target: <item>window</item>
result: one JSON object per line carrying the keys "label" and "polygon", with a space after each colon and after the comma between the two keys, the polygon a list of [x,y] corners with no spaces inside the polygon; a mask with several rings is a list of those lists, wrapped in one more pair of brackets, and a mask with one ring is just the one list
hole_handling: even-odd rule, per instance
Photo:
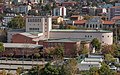
{"label": "window", "polygon": [[87,37],[86,34],[85,37]]}
{"label": "window", "polygon": [[103,35],[102,37],[104,37]]}
{"label": "window", "polygon": [[45,19],[45,22],[47,22],[47,19]]}

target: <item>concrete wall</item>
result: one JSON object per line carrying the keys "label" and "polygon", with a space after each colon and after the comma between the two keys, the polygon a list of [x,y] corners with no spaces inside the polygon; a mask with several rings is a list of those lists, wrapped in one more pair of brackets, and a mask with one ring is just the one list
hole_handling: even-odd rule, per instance
{"label": "concrete wall", "polygon": [[107,32],[109,33],[105,32],[107,33],[102,32],[104,33],[100,32],[95,32],[97,33],[91,32],[93,33],[88,32],[84,33],[85,32],[63,32],[61,31],[62,32],[58,31],[54,32],[56,31],[51,31],[50,34],[50,38],[55,38],[53,39],[60,38],[82,38],[91,39],[98,38],[102,44],[102,45],[106,44],[111,45],[113,44],[113,33],[111,32]]}

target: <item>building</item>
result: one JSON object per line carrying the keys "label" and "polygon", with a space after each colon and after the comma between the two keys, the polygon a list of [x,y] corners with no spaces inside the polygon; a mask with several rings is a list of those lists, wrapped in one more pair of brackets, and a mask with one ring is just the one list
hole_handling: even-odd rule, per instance
{"label": "building", "polygon": [[120,6],[115,6],[110,8],[109,7],[108,14],[109,15],[108,18],[110,21],[113,17],[117,16],[120,16]]}
{"label": "building", "polygon": [[[52,17],[47,16],[49,17],[45,16],[47,17],[37,16],[33,16],[35,17],[30,16],[26,18],[26,32],[24,33],[19,33],[20,35],[28,37],[32,35],[36,36],[35,35],[36,34],[31,33],[33,32],[37,32],[39,34],[40,32],[40,35],[36,35],[38,37],[40,38],[37,38],[38,41],[44,39],[54,39],[69,38],[83,38],[93,40],[91,39],[97,38],[101,41],[102,45],[107,44],[111,45],[112,43],[113,45],[113,33],[109,31],[99,30],[67,30],[61,29],[63,30],[57,29],[52,29],[51,18]],[[14,39],[11,40],[13,41],[18,38],[14,38]],[[26,42],[25,40],[23,43]],[[96,22],[95,22],[96,24],[98,23]]]}
{"label": "building", "polygon": [[17,7],[17,12],[20,13],[28,14],[28,11],[32,9],[30,5],[21,5]]}
{"label": "building", "polygon": [[43,50],[43,46],[41,45],[31,44],[17,43],[3,43],[4,47],[5,47],[5,51],[1,53],[0,54],[2,56],[10,56],[10,54],[14,55],[15,56],[24,56],[22,55],[26,56],[25,55],[31,56],[29,55],[33,55],[33,53],[38,53],[42,48]]}
{"label": "building", "polygon": [[83,18],[83,16],[77,15],[73,15],[69,18],[74,21],[75,20],[82,20]]}
{"label": "building", "polygon": [[63,38],[83,38],[91,40],[95,38],[98,38],[102,44],[102,45],[109,44],[107,45],[112,45],[113,43],[113,33],[111,31],[97,30],[61,30],[57,29],[55,30],[51,30],[50,33],[50,38],[55,39],[60,38],[58,39]]}
{"label": "building", "polygon": [[7,33],[7,41],[8,43],[12,42],[12,39],[13,35],[20,33],[21,33],[25,32],[25,29],[12,29],[14,30],[9,30]]}
{"label": "building", "polygon": [[7,26],[8,22],[9,22],[17,15],[15,14],[5,14],[7,15],[3,17],[3,25]]}
{"label": "building", "polygon": [[92,18],[85,23],[85,28],[92,29],[101,29],[103,25],[102,22],[101,18],[99,17],[96,17]]}
{"label": "building", "polygon": [[83,58],[81,62],[78,63],[78,69],[81,71],[89,70],[91,67],[96,67],[100,68],[101,67],[101,63],[103,60],[104,56],[98,55],[88,55],[88,58]]}
{"label": "building", "polygon": [[[87,39],[80,38],[82,39],[78,38],[64,38],[66,39],[63,38],[61,39],[51,39],[44,41],[43,46],[44,48],[55,47],[58,45],[59,45],[63,46],[64,50],[64,56],[67,57],[73,57],[77,56],[76,51],[75,49],[80,48],[80,45],[84,43],[82,43],[82,41],[86,41],[87,42],[83,44],[85,45],[86,45],[86,46],[89,50],[89,45],[90,45],[89,41],[85,40]],[[79,51],[79,50],[78,49],[78,51]]]}
{"label": "building", "polygon": [[74,2],[70,1],[72,2],[64,2],[63,1],[62,6],[68,7],[69,6],[74,6],[79,3],[72,1]]}
{"label": "building", "polygon": [[59,24],[63,22],[63,18],[58,16],[53,16],[52,19],[52,24]]}
{"label": "building", "polygon": [[49,32],[52,28],[52,18],[49,16],[43,16],[45,17],[41,16],[33,16],[35,17],[31,16],[28,16],[26,19],[26,32],[39,32],[44,34],[44,36],[43,34],[44,38],[49,38]]}
{"label": "building", "polygon": [[62,7],[57,7],[53,9],[53,16],[61,16],[65,17],[66,15],[66,9],[63,5]]}

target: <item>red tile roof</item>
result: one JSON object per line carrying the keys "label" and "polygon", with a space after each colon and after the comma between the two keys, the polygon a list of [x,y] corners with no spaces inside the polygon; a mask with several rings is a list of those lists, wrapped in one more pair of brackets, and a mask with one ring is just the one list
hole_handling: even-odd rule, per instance
{"label": "red tile roof", "polygon": [[120,6],[112,6],[114,7],[110,7],[113,8],[120,8]]}
{"label": "red tile roof", "polygon": [[120,16],[116,16],[111,19],[113,20],[119,20],[120,18]]}
{"label": "red tile roof", "polygon": [[75,23],[74,24],[80,25],[85,23],[87,21],[85,20],[77,20],[73,22]]}
{"label": "red tile roof", "polygon": [[103,24],[115,24],[115,22],[111,21],[103,21]]}

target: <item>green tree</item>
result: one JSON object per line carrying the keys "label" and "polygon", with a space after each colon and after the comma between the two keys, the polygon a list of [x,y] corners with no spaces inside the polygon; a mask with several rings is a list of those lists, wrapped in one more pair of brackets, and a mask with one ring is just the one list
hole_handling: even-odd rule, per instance
{"label": "green tree", "polygon": [[9,22],[8,23],[8,27],[15,29],[24,28],[25,28],[25,21],[23,17],[19,15],[20,16],[17,16],[14,18]]}
{"label": "green tree", "polygon": [[115,61],[114,57],[110,54],[105,54],[105,61],[109,63],[111,62],[115,62]]}
{"label": "green tree", "polygon": [[49,63],[47,63],[44,68],[39,71],[41,71],[40,75],[59,75],[59,73],[60,73],[58,68],[54,66],[53,66]]}
{"label": "green tree", "polygon": [[0,52],[3,52],[5,50],[2,42],[0,42]]}
{"label": "green tree", "polygon": [[95,50],[100,50],[101,49],[101,45],[100,41],[96,38],[94,38],[91,42],[92,46],[95,47]]}
{"label": "green tree", "polygon": [[103,63],[99,71],[100,75],[113,75],[108,65],[104,63]]}

